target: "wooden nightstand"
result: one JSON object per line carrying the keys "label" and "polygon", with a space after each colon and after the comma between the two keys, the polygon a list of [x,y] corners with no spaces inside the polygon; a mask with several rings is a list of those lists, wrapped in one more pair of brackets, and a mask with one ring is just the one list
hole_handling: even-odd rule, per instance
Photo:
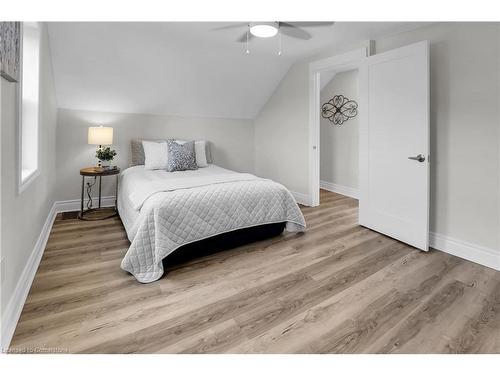
{"label": "wooden nightstand", "polygon": [[[82,176],[81,193],[81,209],[78,218],[82,220],[87,220],[91,221],[108,219],[117,215],[118,183],[118,176],[120,172],[120,168],[111,169],[107,169],[99,167],[88,167],[80,170],[80,175]],[[101,192],[102,176],[111,176],[116,174],[115,202],[115,206],[112,214],[108,215],[90,218],[85,217],[85,214],[102,210],[101,205]],[[98,177],[99,183],[98,208],[92,208],[92,200],[90,197],[90,189],[97,181]],[[89,185],[87,188],[87,192],[89,200],[87,204],[87,209],[84,210],[85,179],[87,177],[94,177],[94,183]]]}

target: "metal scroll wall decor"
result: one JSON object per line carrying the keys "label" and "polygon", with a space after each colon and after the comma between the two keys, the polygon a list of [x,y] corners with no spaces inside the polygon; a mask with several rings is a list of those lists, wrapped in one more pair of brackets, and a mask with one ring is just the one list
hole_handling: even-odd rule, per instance
{"label": "metal scroll wall decor", "polygon": [[355,117],[358,113],[358,105],[354,100],[350,100],[346,97],[342,95],[336,95],[331,99],[322,105],[321,110],[322,117],[327,119],[336,125],[342,125],[346,121],[350,119]]}
{"label": "metal scroll wall decor", "polygon": [[18,82],[19,78],[20,54],[20,22],[0,22],[0,76],[11,82]]}

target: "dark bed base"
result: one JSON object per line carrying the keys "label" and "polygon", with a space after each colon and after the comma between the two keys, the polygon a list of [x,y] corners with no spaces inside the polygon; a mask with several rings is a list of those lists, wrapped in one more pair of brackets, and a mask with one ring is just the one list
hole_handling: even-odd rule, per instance
{"label": "dark bed base", "polygon": [[222,234],[182,246],[166,257],[164,261],[165,270],[172,269],[172,266],[180,264],[190,260],[247,244],[277,236],[281,234],[285,227],[285,223],[277,223],[273,224],[269,224],[248,228],[241,229]]}

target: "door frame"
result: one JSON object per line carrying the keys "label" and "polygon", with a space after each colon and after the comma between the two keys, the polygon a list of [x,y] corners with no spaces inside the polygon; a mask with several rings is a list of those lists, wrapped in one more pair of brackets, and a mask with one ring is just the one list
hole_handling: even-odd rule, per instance
{"label": "door frame", "polygon": [[[369,55],[369,47],[365,47],[342,54],[311,62],[309,65],[309,176],[310,206],[314,207],[319,205],[320,175],[320,84],[320,73],[327,71],[334,71],[337,73],[353,70],[359,70],[362,63]],[[363,116],[359,116],[360,128],[364,120]]]}

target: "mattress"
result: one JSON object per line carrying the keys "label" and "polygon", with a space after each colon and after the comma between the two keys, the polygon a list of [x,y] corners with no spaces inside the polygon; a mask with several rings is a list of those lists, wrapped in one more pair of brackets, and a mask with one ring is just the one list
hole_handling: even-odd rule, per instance
{"label": "mattress", "polygon": [[212,164],[194,171],[168,172],[161,170],[150,171],[139,165],[122,171],[119,182],[118,209],[131,244],[121,264],[122,268],[135,276],[138,281],[145,283],[159,279],[163,273],[162,260],[171,253],[184,245],[231,231],[267,224],[286,222],[286,230],[293,232],[301,232],[305,230],[305,222],[302,214],[290,192],[283,185],[245,173],[238,173]]}

